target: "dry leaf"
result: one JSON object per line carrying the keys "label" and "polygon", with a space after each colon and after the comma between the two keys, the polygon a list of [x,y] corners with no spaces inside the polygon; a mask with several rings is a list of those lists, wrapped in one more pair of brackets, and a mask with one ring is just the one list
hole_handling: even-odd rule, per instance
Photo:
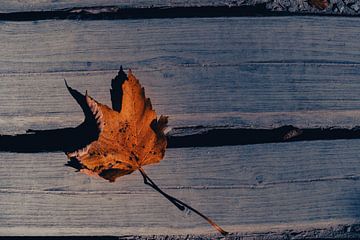
{"label": "dry leaf", "polygon": [[[86,94],[84,97],[86,104],[81,104],[88,122],[92,120],[96,122],[97,129],[99,133],[98,139],[83,148],[66,154],[68,157],[79,162],[82,168],[82,172],[91,175],[98,175],[112,182],[118,177],[131,173],[144,165],[156,163],[163,159],[167,142],[164,132],[167,122],[167,117],[162,116],[157,120],[156,114],[151,105],[150,99],[145,97],[144,88],[142,88],[139,82],[129,69],[128,77],[122,84],[122,94],[121,109],[116,111],[98,102]],[[74,96],[73,89],[68,87],[70,92],[77,100],[80,96]]]}
{"label": "dry leaf", "polygon": [[112,104],[112,109],[98,102],[86,94],[83,95],[70,87],[65,83],[70,93],[76,100],[82,108],[85,115],[85,120],[82,124],[88,129],[92,129],[96,132],[94,140],[82,148],[72,152],[66,153],[70,160],[70,165],[91,176],[100,176],[112,182],[118,177],[134,172],[135,170],[139,170],[143,177],[144,183],[150,186],[160,193],[182,211],[188,209],[194,212],[206,220],[223,235],[229,234],[209,218],[185,203],[169,195],[161,190],[146,174],[142,167],[145,165],[159,162],[164,156],[167,142],[164,130],[167,124],[167,117],[161,116],[158,120],[155,112],[152,108],[150,99],[145,97],[145,93],[139,82],[131,72],[130,69],[127,77],[121,68],[116,78],[112,80],[111,98]]}

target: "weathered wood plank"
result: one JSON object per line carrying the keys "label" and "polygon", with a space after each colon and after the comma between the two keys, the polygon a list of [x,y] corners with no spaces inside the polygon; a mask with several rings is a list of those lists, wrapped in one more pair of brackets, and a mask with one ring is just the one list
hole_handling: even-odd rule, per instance
{"label": "weathered wood plank", "polygon": [[[308,81],[308,90],[295,92],[278,91],[281,87],[289,88],[293,85],[285,80],[279,84],[274,78],[273,83],[279,87],[259,89],[259,85],[262,80],[260,75],[254,80],[244,78],[234,83],[233,77],[240,73],[235,69],[228,68],[229,75],[225,78],[223,74],[218,74],[218,69],[209,69],[205,70],[200,68],[191,69],[179,67],[180,71],[164,70],[165,74],[174,74],[171,79],[164,77],[162,71],[153,72],[134,71],[146,88],[147,95],[151,97],[154,107],[158,113],[170,116],[170,127],[198,125],[270,128],[290,124],[300,127],[327,127],[331,126],[354,127],[360,122],[360,111],[356,109],[360,102],[358,98],[340,94],[348,91],[350,95],[355,95],[357,85],[356,81],[349,81],[349,84],[340,85],[336,88],[329,86],[329,95],[323,96],[323,100],[318,100],[322,87],[319,83]],[[107,72],[64,73],[40,74],[7,74],[1,76],[0,87],[0,123],[1,134],[23,133],[28,129],[47,129],[76,126],[82,122],[83,114],[77,104],[68,93],[64,85],[63,78],[67,79],[73,86],[83,92],[87,91],[93,96],[100,101],[110,105],[109,82],[116,74],[116,70]],[[233,87],[232,83],[244,86]],[[336,99],[342,99],[335,106]],[[199,71],[204,75],[198,77]],[[309,111],[303,109],[307,105]],[[188,81],[184,86],[182,81]],[[247,80],[250,84],[245,87]],[[325,79],[323,85],[328,84]],[[250,83],[257,80],[257,84]]]}
{"label": "weathered wood plank", "polygon": [[[348,141],[326,141],[278,144],[208,148],[190,148],[182,150],[169,150],[164,161],[160,165],[146,167],[146,170],[153,179],[168,192],[186,201],[211,216],[231,231],[241,231],[273,229],[311,223],[315,226],[326,223],[331,225],[356,222],[358,218],[359,172],[357,140]],[[16,234],[23,233],[44,234],[78,234],[83,235],[106,234],[165,234],[210,233],[214,231],[195,215],[184,215],[164,199],[143,184],[140,174],[129,175],[112,184],[100,179],[94,179],[63,166],[65,160],[62,154],[2,154],[2,166],[0,170],[1,227],[0,234]]]}
{"label": "weathered wood plank", "polygon": [[[63,86],[63,78],[67,79],[71,85],[83,91],[87,90],[100,101],[109,103],[109,81],[114,76],[120,64],[133,69],[144,85],[158,113],[170,115],[172,126],[205,125],[219,125],[273,127],[289,124],[306,127],[317,126],[337,126],[352,127],[359,122],[359,86],[357,82],[359,71],[359,55],[357,27],[359,19],[311,18],[282,18],[280,23],[278,19],[270,18],[231,18],[233,19],[159,20],[106,21],[87,22],[55,21],[32,23],[2,23],[1,28],[1,87],[0,93],[1,133],[23,132],[27,129],[73,126],[81,122],[82,114]],[[324,24],[330,24],[332,29],[323,29]],[[65,114],[68,120],[62,119]]]}
{"label": "weathered wood plank", "polygon": [[[322,80],[326,72],[331,80],[335,80],[329,71],[335,66],[344,68],[341,76],[350,81],[357,72],[358,57],[359,53],[356,28],[359,20],[346,18],[305,18],[284,17],[280,18],[232,18],[204,19],[165,19],[85,22],[73,21],[53,21],[20,23],[8,22],[3,22],[1,26],[1,46],[2,60],[1,73],[55,72],[66,71],[113,70],[118,69],[120,62],[135,69],[139,68],[143,71],[173,69],[177,66],[207,69],[211,67],[237,67],[246,73],[253,75],[264,74],[258,70],[275,72],[274,67],[279,76],[266,76],[271,79],[278,77],[286,73],[292,80],[305,81],[312,77],[316,80]],[[309,74],[308,78],[302,80],[301,75],[305,71]],[[311,66],[321,67],[310,71]],[[332,28],[323,28],[330,24]],[[31,41],[31,48],[27,46]]]}

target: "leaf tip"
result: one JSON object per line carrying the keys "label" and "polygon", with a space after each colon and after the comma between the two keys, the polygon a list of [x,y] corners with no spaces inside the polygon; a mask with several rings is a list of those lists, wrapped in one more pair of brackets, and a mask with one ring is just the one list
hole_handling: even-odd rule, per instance
{"label": "leaf tip", "polygon": [[128,72],[128,77],[131,77],[129,76],[133,77],[133,74],[131,69],[129,67]]}

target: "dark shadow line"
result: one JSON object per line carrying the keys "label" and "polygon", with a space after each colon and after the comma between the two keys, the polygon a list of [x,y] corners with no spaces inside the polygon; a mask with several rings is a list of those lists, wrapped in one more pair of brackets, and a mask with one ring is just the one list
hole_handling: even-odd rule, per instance
{"label": "dark shadow line", "polygon": [[133,239],[134,236],[87,236],[73,236],[69,235],[71,236],[0,236],[0,239],[5,239],[14,240],[18,239],[27,240],[38,240],[36,239],[43,240],[70,240],[68,239],[75,240],[120,240],[124,239],[130,240],[128,239]]}
{"label": "dark shadow line", "polygon": [[[302,141],[323,140],[348,139],[360,139],[360,129],[356,128],[349,129],[341,128],[306,128],[300,129],[290,125],[272,129],[253,129],[241,128],[233,129],[229,128],[225,129],[212,129],[206,130],[200,133],[188,134],[180,136],[176,135],[168,135],[168,148],[201,147],[209,147],[235,145],[242,145]],[[96,139],[99,136],[93,131],[91,126],[82,125],[75,128],[69,128],[49,130],[41,130],[37,131],[31,130],[26,134],[12,135],[0,135],[0,151],[5,152],[30,153],[45,152],[71,152],[84,147]],[[200,128],[196,128],[197,132]]]}
{"label": "dark shadow line", "polygon": [[312,13],[310,12],[298,12],[276,11],[267,8],[265,3],[261,3],[262,4],[237,6],[214,6],[182,7],[167,7],[131,8],[122,8],[115,6],[109,6],[89,7],[65,9],[49,11],[28,11],[20,12],[0,13],[0,20],[5,21],[33,21],[58,19],[81,20],[106,20],[129,19],[180,18],[228,17],[245,17],[298,16],[326,16],[349,17],[357,17],[360,15],[340,14],[321,12]]}
{"label": "dark shadow line", "polygon": [[205,17],[215,17],[250,16],[264,15],[267,16],[275,14],[266,8],[266,4],[259,4],[252,6],[239,6],[235,7],[219,6],[189,7],[162,7],[140,8],[120,8],[115,6],[93,7],[76,8],[50,11],[36,11],[22,12],[0,13],[0,20],[13,21],[30,21],[41,20],[60,19],[83,20],[105,20],[128,19],[140,19],[163,18],[182,18]]}
{"label": "dark shadow line", "polygon": [[249,129],[245,128],[229,129],[212,129],[196,134],[190,134],[182,136],[168,136],[168,147],[171,148],[194,147],[212,147],[217,146],[240,145],[272,143],[287,142],[302,141],[325,140],[348,139],[360,139],[360,130],[356,127],[351,129],[341,128],[306,128],[300,129],[290,125],[272,129]]}
{"label": "dark shadow line", "polygon": [[93,126],[82,124],[75,128],[68,128],[48,130],[28,130],[28,134],[8,135],[0,135],[0,151],[7,152],[27,153],[48,152],[56,152],[60,151],[65,152],[72,152],[82,148],[89,144],[93,141],[97,139],[98,135],[94,130]]}
{"label": "dark shadow line", "polygon": [[[264,239],[264,237],[269,236],[269,239],[288,239],[290,235],[294,238],[301,240],[307,240],[311,239],[322,240],[347,239],[358,239],[359,233],[359,224],[348,224],[346,225],[339,225],[335,230],[331,227],[324,229],[316,229],[316,228],[306,231],[298,231],[286,230],[275,233],[273,232],[261,232],[249,234],[243,233],[231,233],[227,239],[247,239],[251,237],[251,239]],[[137,235],[115,236],[71,236],[73,235],[65,236],[1,236],[0,239],[7,239],[14,240],[18,239],[23,240],[38,240],[36,239],[45,240],[140,240],[142,239],[147,240],[176,239],[195,239],[199,240],[216,239],[223,239],[223,237],[217,237],[213,235],[207,234],[200,234],[196,235],[153,235],[149,236],[145,235]],[[330,237],[318,237],[318,232],[322,230],[324,236],[332,236]],[[351,232],[345,232],[350,228]],[[305,234],[311,237],[304,237]]]}

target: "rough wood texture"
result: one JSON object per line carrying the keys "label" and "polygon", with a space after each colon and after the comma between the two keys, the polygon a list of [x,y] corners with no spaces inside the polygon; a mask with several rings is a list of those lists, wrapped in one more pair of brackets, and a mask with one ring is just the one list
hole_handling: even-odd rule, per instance
{"label": "rough wood texture", "polygon": [[[165,159],[161,164],[147,167],[146,171],[166,191],[188,202],[214,219],[228,231],[259,231],[316,226],[333,225],[356,222],[358,218],[359,174],[357,147],[359,140],[346,141],[320,141],[315,144],[310,142],[210,148],[202,148],[175,150],[169,149]],[[64,154],[8,154],[2,153],[1,184],[2,225],[0,229],[0,234],[73,234],[90,235],[163,234],[214,233],[199,217],[184,215],[159,195],[144,186],[138,173],[126,176],[114,184],[110,184],[104,180],[89,178],[64,166]]]}
{"label": "rough wood texture", "polygon": [[[17,23],[3,22],[0,26],[0,53],[2,57],[0,64],[0,133],[24,133],[28,128],[45,129],[75,126],[82,122],[82,112],[65,88],[63,78],[80,90],[87,91],[99,101],[110,104],[109,85],[120,64],[135,70],[159,114],[169,115],[172,126],[206,125],[215,126],[270,127],[292,124],[299,126],[356,126],[360,117],[359,76],[358,19],[320,18],[219,18],[215,19],[183,19],[79,22],[71,21],[53,21]],[[149,175],[168,192],[182,199],[211,217],[227,230],[237,232],[253,232],[292,229],[322,228],[359,222],[359,140],[338,140],[208,148],[168,149],[163,163],[145,168]],[[104,180],[91,179],[64,166],[67,157],[60,153],[21,154],[1,153],[0,181],[0,234],[65,235],[184,234],[203,234],[214,233],[199,217],[183,215],[169,203],[143,184],[139,174],[124,177],[122,181],[110,184]]]}
{"label": "rough wood texture", "polygon": [[[223,125],[255,127],[273,127],[291,124],[299,127],[322,126],[337,126],[352,127],[360,121],[360,103],[358,90],[359,56],[357,27],[359,23],[358,19],[312,18],[264,18],[198,19],[194,20],[178,19],[80,22],[66,21],[32,22],[21,23],[5,22],[0,27],[2,61],[0,65],[1,76],[0,91],[1,133],[24,133],[28,128],[37,129],[77,126],[82,120],[82,112],[64,86],[64,77],[75,88],[90,94],[100,101],[110,105],[109,90],[110,81],[116,74],[120,64],[133,69],[145,87],[148,95],[159,113],[170,116],[171,126],[208,125]],[[329,24],[331,28],[323,28]]]}

